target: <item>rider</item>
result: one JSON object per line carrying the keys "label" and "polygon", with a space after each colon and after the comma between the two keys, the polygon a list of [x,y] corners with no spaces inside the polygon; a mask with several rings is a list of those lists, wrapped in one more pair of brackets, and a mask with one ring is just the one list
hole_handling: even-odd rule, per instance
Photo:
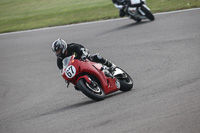
{"label": "rider", "polygon": [[100,54],[96,54],[90,55],[88,50],[82,45],[81,44],[73,43],[68,44],[62,39],[59,38],[53,42],[52,47],[52,51],[55,52],[55,53],[57,57],[57,64],[58,68],[62,71],[63,67],[62,60],[66,57],[73,55],[77,56],[74,58],[79,59],[83,59],[81,60],[89,59],[91,61],[105,65],[111,69],[109,70],[114,70],[116,66],[116,65],[112,63],[106,59],[101,56]]}
{"label": "rider", "polygon": [[112,2],[113,2],[115,7],[118,9],[119,9],[119,16],[122,17],[126,15],[125,10],[124,12],[125,6],[125,0],[112,0]]}

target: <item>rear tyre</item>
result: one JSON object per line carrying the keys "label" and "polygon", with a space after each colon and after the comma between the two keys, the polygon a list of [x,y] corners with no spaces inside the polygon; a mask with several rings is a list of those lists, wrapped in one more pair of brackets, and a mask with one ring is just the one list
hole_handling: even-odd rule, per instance
{"label": "rear tyre", "polygon": [[105,98],[105,94],[103,90],[99,84],[98,82],[94,81],[92,81],[92,84],[89,84],[88,81],[87,83],[85,79],[80,79],[77,83],[78,88],[83,92],[81,93],[83,93],[88,97],[96,101],[100,101],[104,99]]}
{"label": "rear tyre", "polygon": [[121,69],[123,71],[124,75],[122,78],[118,78],[118,79],[120,83],[120,90],[124,92],[129,91],[133,88],[133,81],[131,77],[123,70]]}
{"label": "rear tyre", "polygon": [[142,6],[141,5],[141,9],[145,14],[145,15],[148,19],[152,21],[156,19],[155,18],[154,16],[146,7]]}

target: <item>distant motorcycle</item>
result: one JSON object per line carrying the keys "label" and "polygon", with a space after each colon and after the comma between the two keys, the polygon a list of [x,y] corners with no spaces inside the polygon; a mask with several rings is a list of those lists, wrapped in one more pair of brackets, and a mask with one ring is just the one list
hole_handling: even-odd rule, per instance
{"label": "distant motorcycle", "polygon": [[84,60],[76,59],[75,58],[74,54],[73,56],[67,57],[63,60],[63,68],[62,75],[64,79],[68,82],[68,86],[70,82],[71,83],[75,86],[76,89],[81,91],[83,93],[88,97],[96,101],[99,101],[104,99],[107,94],[120,90],[125,92],[131,90],[133,86],[133,82],[131,77],[123,70],[121,68],[117,67],[111,72],[110,72],[108,67],[104,66],[104,65],[89,61],[88,59]]}
{"label": "distant motorcycle", "polygon": [[137,22],[141,22],[142,19],[148,19],[152,21],[156,18],[154,16],[151,12],[149,7],[147,7],[146,2],[145,0],[125,0],[125,11],[128,17],[131,19],[135,20]]}

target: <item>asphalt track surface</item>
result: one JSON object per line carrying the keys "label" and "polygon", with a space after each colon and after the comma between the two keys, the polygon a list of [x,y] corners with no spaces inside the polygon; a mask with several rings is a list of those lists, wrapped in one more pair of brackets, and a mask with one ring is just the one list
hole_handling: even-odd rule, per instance
{"label": "asphalt track surface", "polygon": [[[191,10],[155,15],[156,20],[152,22],[146,20],[138,24],[129,19],[120,19],[98,22],[51,28],[29,31],[4,34],[0,34],[0,133],[123,133],[200,133],[200,9]],[[119,91],[106,97],[105,100],[98,102],[93,101],[74,89],[72,84],[68,89],[57,68],[55,56],[51,50],[51,43],[59,37],[71,42],[76,42],[85,45],[93,53],[98,52],[128,72],[134,80],[134,88],[129,92],[123,93]]]}

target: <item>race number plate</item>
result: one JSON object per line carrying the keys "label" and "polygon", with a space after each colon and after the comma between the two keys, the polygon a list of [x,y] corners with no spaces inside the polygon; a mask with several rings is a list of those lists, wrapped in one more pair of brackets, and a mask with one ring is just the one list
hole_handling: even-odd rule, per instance
{"label": "race number plate", "polygon": [[74,66],[72,65],[71,65],[67,67],[66,70],[65,75],[69,78],[73,78],[75,76],[76,72],[76,70]]}
{"label": "race number plate", "polygon": [[142,1],[138,0],[131,0],[131,4],[134,5],[134,4],[138,4]]}

